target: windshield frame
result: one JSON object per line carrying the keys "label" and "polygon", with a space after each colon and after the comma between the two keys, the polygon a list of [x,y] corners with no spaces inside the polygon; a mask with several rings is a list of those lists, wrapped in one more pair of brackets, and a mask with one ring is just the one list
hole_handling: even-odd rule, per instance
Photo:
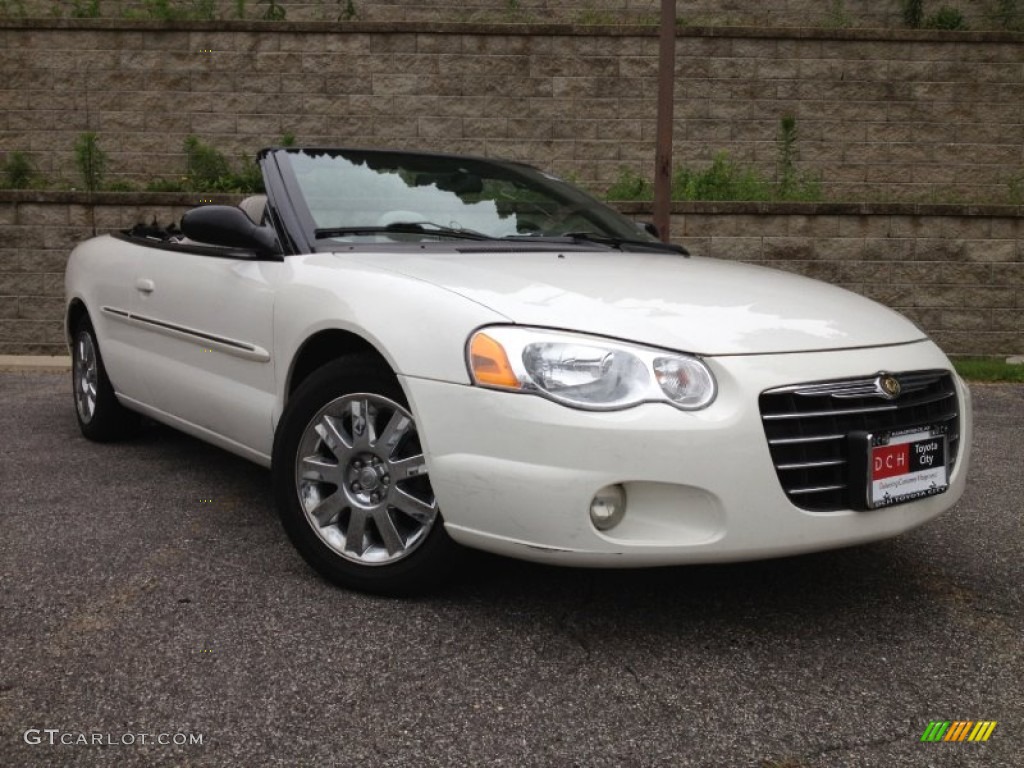
{"label": "windshield frame", "polygon": [[[681,250],[663,243],[645,231],[642,226],[573,185],[527,164],[466,155],[414,151],[328,147],[277,147],[261,150],[259,157],[266,181],[267,191],[278,211],[288,207],[290,215],[282,216],[282,222],[289,231],[296,252],[325,252],[369,246],[377,251],[382,236],[391,245],[399,247],[411,244],[421,247],[440,245],[449,247],[461,238],[447,237],[441,229],[409,227],[400,236],[387,232],[365,242],[318,236],[318,230],[332,230],[346,227],[318,226],[304,193],[303,186],[292,164],[292,156],[299,154],[340,156],[355,162],[373,164],[376,170],[390,166],[406,169],[451,164],[453,173],[460,165],[486,171],[488,178],[540,190],[554,202],[564,206],[586,221],[599,238],[595,241],[565,237],[570,234],[582,234],[578,222],[561,233],[518,233],[505,237],[488,234],[484,242],[495,245],[504,242],[517,248],[534,247],[550,250],[564,249],[568,242],[600,250],[615,248],[624,250],[623,243],[632,244],[644,250]],[[371,229],[354,223],[352,230]],[[401,222],[412,224],[425,224],[429,222]]]}

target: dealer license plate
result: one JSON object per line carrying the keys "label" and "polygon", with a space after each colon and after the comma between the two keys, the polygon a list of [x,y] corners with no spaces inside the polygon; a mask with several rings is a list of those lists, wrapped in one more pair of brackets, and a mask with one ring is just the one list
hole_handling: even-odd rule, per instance
{"label": "dealer license plate", "polygon": [[944,428],[930,427],[867,435],[867,508],[885,507],[941,493],[948,489],[948,442]]}

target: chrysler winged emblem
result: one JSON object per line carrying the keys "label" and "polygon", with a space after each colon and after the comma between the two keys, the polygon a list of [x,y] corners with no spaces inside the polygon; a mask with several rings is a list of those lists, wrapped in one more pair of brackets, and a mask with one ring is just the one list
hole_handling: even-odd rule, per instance
{"label": "chrysler winged emblem", "polygon": [[895,399],[901,394],[901,384],[895,377],[890,374],[881,372],[875,381],[875,386],[877,394],[882,397],[889,400]]}

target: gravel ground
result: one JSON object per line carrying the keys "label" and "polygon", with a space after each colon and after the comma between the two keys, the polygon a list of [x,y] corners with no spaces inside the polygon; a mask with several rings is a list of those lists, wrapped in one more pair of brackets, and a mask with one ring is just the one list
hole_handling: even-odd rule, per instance
{"label": "gravel ground", "polygon": [[[975,385],[976,428],[971,485],[960,505],[941,519],[892,541],[831,553],[750,564],[633,571],[573,571],[478,556],[470,560],[460,581],[435,597],[403,602],[344,592],[319,580],[292,550],[274,516],[267,471],[161,426],[128,443],[101,447],[79,437],[65,375],[0,372],[0,575],[3,581],[0,657],[0,766],[685,766],[775,768],[942,766],[1021,766],[1024,762],[1024,615],[1022,611],[1024,387]],[[922,743],[918,740],[930,720],[998,720],[988,743]],[[82,735],[114,744],[70,744]],[[203,744],[172,743],[199,736]]]}

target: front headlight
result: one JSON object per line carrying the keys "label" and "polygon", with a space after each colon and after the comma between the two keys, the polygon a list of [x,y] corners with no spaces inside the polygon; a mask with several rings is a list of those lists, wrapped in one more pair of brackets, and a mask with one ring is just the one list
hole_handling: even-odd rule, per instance
{"label": "front headlight", "polygon": [[627,408],[646,402],[666,402],[686,411],[706,408],[716,397],[716,383],[708,367],[699,358],[585,335],[539,329],[498,326],[477,331],[468,341],[468,365],[473,382],[479,386],[538,394],[565,405],[594,410],[615,410]]}

